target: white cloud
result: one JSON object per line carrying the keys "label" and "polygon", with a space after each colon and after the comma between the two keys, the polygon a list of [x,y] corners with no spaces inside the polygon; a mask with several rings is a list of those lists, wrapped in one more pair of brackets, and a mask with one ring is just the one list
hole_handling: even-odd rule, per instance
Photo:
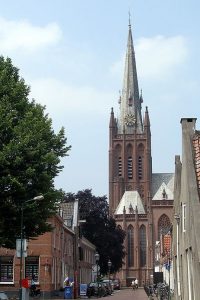
{"label": "white cloud", "polygon": [[168,75],[172,70],[175,66],[182,64],[185,60],[187,56],[187,52],[186,41],[184,37],[180,36],[169,37],[169,38],[160,35],[149,39],[151,38],[142,38],[138,40],[136,47],[137,59],[137,63],[140,70],[140,77],[152,77],[160,78],[160,76]]}
{"label": "white cloud", "polygon": [[60,39],[62,35],[62,33],[59,27],[56,23],[50,23],[43,27],[35,26],[30,23],[26,20],[14,21],[9,21],[0,17],[0,48],[1,52],[11,52],[16,50],[33,52],[49,45],[49,44],[53,44],[57,43]]}
{"label": "white cloud", "polygon": [[[147,78],[152,78],[159,79],[164,76],[168,76],[170,71],[171,73],[174,67],[178,65],[183,64],[187,57],[187,51],[188,53],[185,37],[181,36],[166,37],[160,35],[150,38],[141,38],[136,41],[135,46],[136,57],[136,61],[138,72],[140,77]],[[111,74],[114,75],[121,76],[123,73],[124,64],[125,60],[125,54],[121,59],[113,64],[110,69]]]}
{"label": "white cloud", "polygon": [[53,78],[40,79],[34,80],[29,80],[31,87],[31,92],[30,96],[35,99],[43,105],[46,105],[48,112],[59,115],[62,115],[70,112],[75,114],[86,113],[108,114],[111,106],[114,101],[115,95],[111,93],[107,92],[103,92],[89,86],[84,86],[80,87],[74,86],[68,86],[63,82]]}

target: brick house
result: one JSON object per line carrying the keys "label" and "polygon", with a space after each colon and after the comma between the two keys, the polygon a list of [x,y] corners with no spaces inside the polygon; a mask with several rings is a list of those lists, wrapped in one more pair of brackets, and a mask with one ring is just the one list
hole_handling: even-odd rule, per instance
{"label": "brick house", "polygon": [[[28,241],[27,246],[27,257],[23,258],[22,264],[23,266],[23,278],[31,279],[34,274],[36,283],[46,295],[50,295],[54,291],[58,291],[63,285],[64,278],[66,273],[73,278],[74,264],[73,254],[74,240],[75,233],[65,225],[62,218],[57,214],[53,217],[49,221],[55,229],[51,232],[48,232],[40,236],[36,239]],[[17,293],[20,287],[19,285],[20,275],[20,258],[17,258],[16,254],[16,250],[12,250],[4,248],[0,248],[0,290]]]}
{"label": "brick house", "polygon": [[[64,285],[64,280],[67,276],[73,281],[75,281],[74,288],[74,293],[75,299],[78,295],[79,291],[78,287],[80,282],[85,283],[90,283],[92,276],[92,266],[94,262],[95,246],[85,239],[78,236],[78,229],[68,227],[64,219],[59,215],[63,212],[60,212],[50,219],[49,221],[55,229],[51,232],[48,232],[33,240],[29,240],[27,244],[27,257],[23,258],[23,278],[31,279],[34,274],[36,285],[40,287],[44,298],[48,298],[52,296],[59,295]],[[0,290],[6,291],[10,295],[14,295],[18,297],[20,276],[20,258],[17,258],[16,251],[4,248],[0,248]]]}

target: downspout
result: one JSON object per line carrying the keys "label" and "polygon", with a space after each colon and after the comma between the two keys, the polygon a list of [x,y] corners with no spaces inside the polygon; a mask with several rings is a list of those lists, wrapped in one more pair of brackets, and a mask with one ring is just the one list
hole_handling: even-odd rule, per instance
{"label": "downspout", "polygon": [[180,219],[180,215],[176,214],[174,215],[176,216],[174,216],[177,222],[177,227],[176,225],[177,231],[177,242],[176,240],[177,244],[176,243],[177,250],[177,285],[178,297],[182,296],[181,295],[180,288],[180,268],[179,253],[179,229]]}

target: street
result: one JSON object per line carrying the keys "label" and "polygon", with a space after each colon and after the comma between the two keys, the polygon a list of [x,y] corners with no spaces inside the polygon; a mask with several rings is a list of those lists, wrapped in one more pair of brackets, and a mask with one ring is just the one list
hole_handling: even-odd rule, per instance
{"label": "street", "polygon": [[127,288],[123,289],[115,291],[113,295],[105,297],[102,299],[119,300],[147,300],[148,298],[148,297],[145,292],[143,288],[140,288],[136,290],[132,290],[131,288]]}

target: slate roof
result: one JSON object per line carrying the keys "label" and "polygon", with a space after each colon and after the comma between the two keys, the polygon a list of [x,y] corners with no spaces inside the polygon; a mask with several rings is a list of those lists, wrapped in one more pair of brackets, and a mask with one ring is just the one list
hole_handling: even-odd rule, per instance
{"label": "slate roof", "polygon": [[[169,189],[171,191],[172,195],[173,196],[174,186],[174,173],[153,173],[152,176],[152,198],[156,197],[155,196],[162,187],[165,188]],[[167,199],[172,200],[173,200],[173,198],[172,196],[172,199],[170,199],[171,197]],[[163,197],[159,198],[162,199],[162,198]],[[167,191],[166,192],[167,194]],[[169,192],[168,193],[169,195]]]}
{"label": "slate roof", "polygon": [[62,211],[62,217],[66,226],[72,229],[74,229],[75,226],[77,226],[78,218],[78,201],[76,200],[69,200],[62,203],[60,203],[60,208]]}
{"label": "slate roof", "polygon": [[125,191],[125,192],[121,200],[116,209],[115,214],[123,214],[124,206],[127,214],[128,214],[132,212],[132,214],[135,210],[137,205],[138,213],[139,214],[145,214],[145,211],[143,205],[142,200],[138,192],[139,191]]}

